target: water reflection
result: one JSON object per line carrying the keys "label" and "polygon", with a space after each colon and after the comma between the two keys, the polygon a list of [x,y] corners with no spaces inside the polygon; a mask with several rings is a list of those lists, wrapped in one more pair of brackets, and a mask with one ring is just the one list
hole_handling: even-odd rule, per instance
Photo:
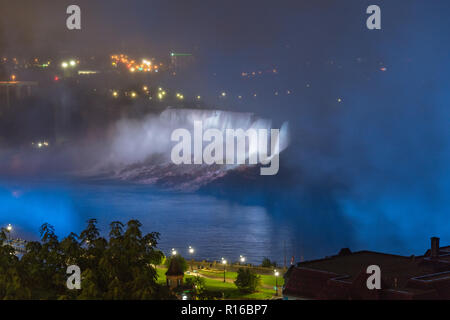
{"label": "water reflection", "polygon": [[79,232],[84,227],[86,219],[97,218],[102,232],[107,231],[109,222],[117,220],[126,222],[130,219],[140,219],[145,232],[157,231],[161,233],[160,248],[167,253],[173,248],[188,257],[188,245],[196,247],[195,259],[219,259],[226,256],[229,261],[238,261],[240,255],[245,255],[249,263],[260,263],[264,256],[283,262],[284,242],[290,243],[290,228],[277,222],[263,206],[247,206],[205,195],[161,192],[146,186],[117,183],[113,182],[79,181],[68,183],[59,181],[35,182],[27,182],[3,183],[0,187],[0,225],[13,224],[17,236],[36,239],[40,225],[46,221],[54,226],[59,237],[65,236],[72,231]]}

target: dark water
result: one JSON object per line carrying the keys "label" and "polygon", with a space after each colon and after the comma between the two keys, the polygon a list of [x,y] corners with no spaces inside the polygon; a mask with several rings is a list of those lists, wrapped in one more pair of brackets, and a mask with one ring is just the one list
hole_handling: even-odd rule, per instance
{"label": "dark water", "polygon": [[87,181],[63,182],[62,181],[33,182],[27,181],[4,182],[0,188],[0,225],[11,223],[14,227],[14,235],[29,239],[37,239],[39,226],[45,222],[52,224],[61,238],[73,231],[78,233],[85,225],[86,219],[97,218],[102,232],[107,232],[109,223],[117,220],[125,222],[131,219],[137,219],[142,222],[144,232],[156,231],[161,233],[160,248],[167,254],[173,248],[183,255],[188,256],[187,246],[195,247],[194,258],[214,260],[223,257],[231,261],[238,260],[240,255],[244,255],[250,263],[260,263],[265,255],[282,263],[284,259],[284,246],[288,249],[292,235],[289,225],[279,223],[263,206],[247,206],[205,195],[162,192],[147,186],[110,182]]}
{"label": "dark water", "polygon": [[370,250],[407,255],[424,253],[429,245],[429,236],[441,236],[443,246],[449,243],[450,227],[445,222],[446,212],[436,212],[433,216],[422,213],[419,198],[405,202],[403,198],[385,199],[386,203],[382,211],[373,210],[378,207],[367,201],[359,203],[351,199],[343,199],[339,203],[325,194],[315,193],[314,197],[290,194],[286,192],[284,197],[270,205],[246,205],[223,196],[218,197],[194,193],[164,192],[153,187],[113,181],[83,180],[65,177],[57,179],[19,180],[0,180],[0,226],[10,223],[14,226],[13,237],[28,239],[37,239],[40,225],[46,222],[54,226],[59,237],[63,237],[72,232],[79,233],[85,226],[86,220],[97,217],[102,233],[107,236],[109,222],[118,220],[124,223],[131,219],[138,219],[143,225],[143,232],[160,231],[161,237],[159,248],[167,254],[174,248],[182,255],[188,257],[188,246],[195,247],[195,259],[219,260],[223,257],[230,261],[237,261],[240,255],[244,255],[250,263],[260,263],[265,255],[283,265],[285,256],[288,265],[293,255],[295,261],[313,259],[335,254],[343,247],[348,247],[352,250]]}

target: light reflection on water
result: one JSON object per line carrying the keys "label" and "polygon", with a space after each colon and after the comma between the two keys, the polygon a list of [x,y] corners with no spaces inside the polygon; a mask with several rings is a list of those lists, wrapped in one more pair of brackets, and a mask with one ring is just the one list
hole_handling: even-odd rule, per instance
{"label": "light reflection on water", "polygon": [[131,219],[138,219],[143,225],[144,232],[156,231],[161,233],[161,241],[159,247],[167,254],[172,247],[185,256],[189,256],[187,249],[190,244],[196,249],[195,258],[213,260],[225,257],[229,260],[237,261],[240,255],[245,255],[250,263],[260,263],[265,255],[282,263],[284,246],[283,241],[289,241],[290,235],[289,227],[278,223],[263,206],[247,206],[205,195],[162,192],[146,186],[108,182],[78,181],[69,183],[60,181],[34,182],[15,181],[0,183],[0,225],[14,224],[14,236],[30,239],[37,239],[40,225],[47,222],[54,226],[59,237],[64,237],[73,231],[78,233],[84,228],[86,220],[97,217],[102,233],[107,234],[109,222],[119,220],[125,222]]}

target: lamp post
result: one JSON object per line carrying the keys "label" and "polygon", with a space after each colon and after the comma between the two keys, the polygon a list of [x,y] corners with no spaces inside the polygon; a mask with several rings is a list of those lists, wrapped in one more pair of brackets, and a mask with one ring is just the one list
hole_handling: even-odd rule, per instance
{"label": "lamp post", "polygon": [[226,280],[226,266],[227,262],[223,257],[222,259],[222,263],[224,266],[224,279],[223,281],[225,284]]}
{"label": "lamp post", "polygon": [[245,256],[241,255],[240,256],[240,263],[244,263],[246,260]]}
{"label": "lamp post", "polygon": [[189,251],[188,249],[190,256],[191,254],[191,271],[193,271],[193,259],[192,255],[193,255],[195,251],[193,247],[191,246],[189,246]]}
{"label": "lamp post", "polygon": [[8,241],[11,242],[11,233],[13,229],[12,225],[10,224],[8,224],[6,228],[6,229],[8,233]]}
{"label": "lamp post", "polygon": [[174,256],[178,253],[177,252],[173,247],[171,252],[172,256]]}
{"label": "lamp post", "polygon": [[276,270],[274,270],[274,274],[276,278],[276,287],[275,285],[276,291],[276,296],[278,296],[278,283],[277,278],[278,280],[279,272]]}

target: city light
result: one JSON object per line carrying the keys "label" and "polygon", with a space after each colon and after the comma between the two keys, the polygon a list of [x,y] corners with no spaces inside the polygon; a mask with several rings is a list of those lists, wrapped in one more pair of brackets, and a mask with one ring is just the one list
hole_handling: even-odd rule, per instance
{"label": "city light", "polygon": [[113,95],[112,93],[113,97],[118,97],[118,95],[119,95],[117,91],[113,91]]}
{"label": "city light", "polygon": [[154,63],[150,60],[154,60],[153,59],[149,59],[143,58],[141,63],[139,63],[135,60],[130,58],[126,55],[122,54],[118,55],[112,55],[111,58],[112,62],[112,66],[117,67],[120,65],[122,65],[127,68],[130,72],[134,73],[135,72],[149,72],[153,71],[157,72],[158,70],[158,65],[154,65]]}
{"label": "city light", "polygon": [[172,256],[173,256],[177,255],[177,251],[173,248],[171,252]]}
{"label": "city light", "polygon": [[80,75],[86,75],[97,74],[98,72],[99,71],[91,70],[79,70],[78,73]]}
{"label": "city light", "polygon": [[193,249],[190,245],[189,248],[189,253],[192,254],[195,252],[194,247]]}
{"label": "city light", "polygon": [[136,98],[137,97],[137,93],[135,92],[131,92],[131,96],[132,98]]}
{"label": "city light", "polygon": [[8,224],[6,228],[7,231],[10,232],[11,232],[13,228],[11,224]]}
{"label": "city light", "polygon": [[50,144],[46,141],[44,141],[42,142],[40,141],[35,144],[33,141],[32,145],[34,145],[38,147],[40,149],[44,147],[48,147],[49,145]]}
{"label": "city light", "polygon": [[68,61],[70,62],[64,61],[61,63],[61,67],[64,69],[66,69],[70,66],[71,67],[75,67],[77,65],[77,61],[73,60]]}
{"label": "city light", "polygon": [[243,263],[245,262],[246,258],[244,256],[240,255],[240,262]]}

